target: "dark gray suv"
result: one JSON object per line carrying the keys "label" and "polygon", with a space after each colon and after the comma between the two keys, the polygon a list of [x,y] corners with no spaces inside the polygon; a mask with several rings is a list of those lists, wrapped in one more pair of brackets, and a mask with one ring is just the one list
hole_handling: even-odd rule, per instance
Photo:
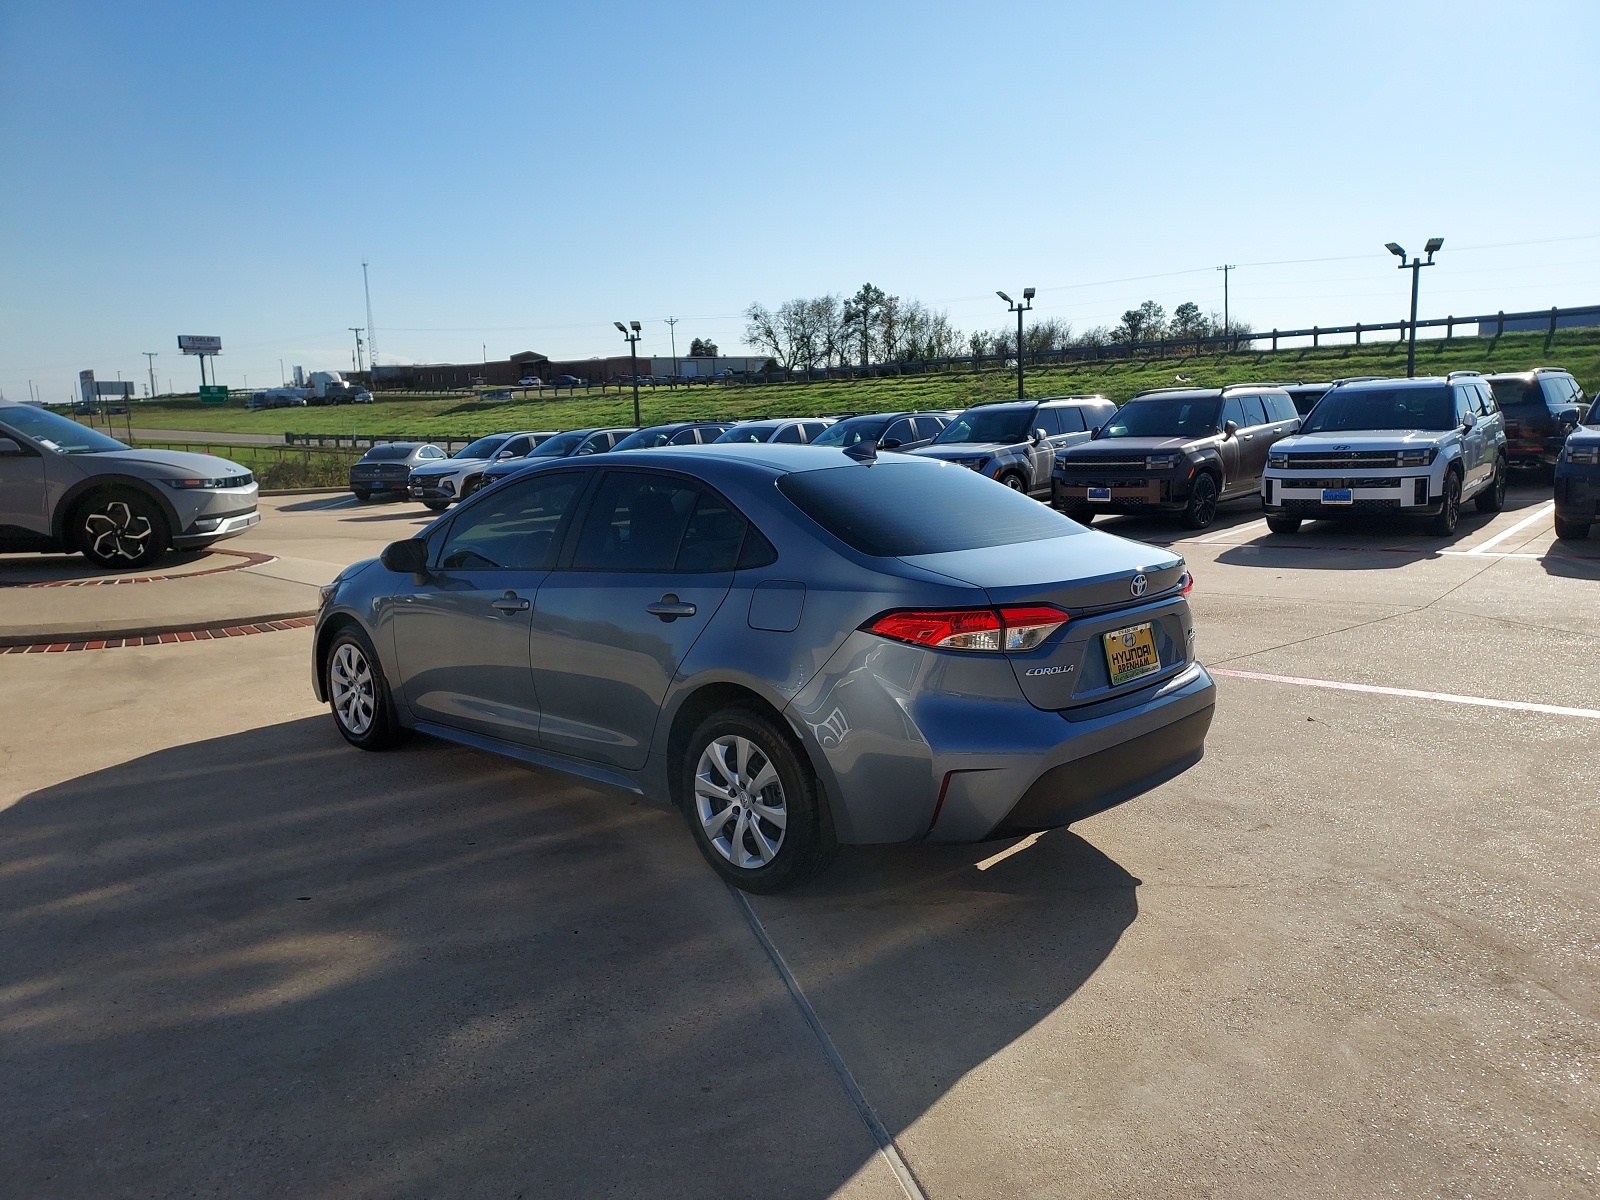
{"label": "dark gray suv", "polygon": [[555,461],[483,490],[419,535],[343,572],[324,592],[311,663],[315,688],[348,742],[378,750],[409,728],[679,805],[706,860],[734,885],[762,892],[790,885],[823,867],[839,843],[970,841],[1065,825],[1158,786],[1199,761],[1214,705],[1214,684],[1195,658],[1185,562],[1172,552],[1094,531],[954,465],[892,452],[861,463],[842,450],[754,444],[686,447]]}
{"label": "dark gray suv", "polygon": [[1049,493],[1052,463],[1058,451],[1090,439],[1091,433],[1116,411],[1114,403],[1104,396],[1092,395],[991,403],[967,409],[917,454],[962,465],[1020,492],[1040,497]]}

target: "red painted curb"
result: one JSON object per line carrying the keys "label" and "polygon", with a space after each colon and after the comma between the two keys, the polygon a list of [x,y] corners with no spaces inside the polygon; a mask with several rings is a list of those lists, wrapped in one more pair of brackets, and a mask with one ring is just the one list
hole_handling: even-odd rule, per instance
{"label": "red painted curb", "polygon": [[242,636],[311,627],[316,621],[314,615],[240,626],[209,626],[150,635],[67,642],[46,642],[0,647],[0,654],[58,653],[140,646],[167,645]]}
{"label": "red painted curb", "polygon": [[46,588],[100,586],[147,583],[199,578],[265,564],[275,560],[275,556],[234,550],[211,550],[211,554],[226,555],[243,560],[236,563],[193,572],[181,572],[144,576],[132,576],[120,575],[97,578],[43,581],[30,583],[16,583],[0,582],[0,588]]}

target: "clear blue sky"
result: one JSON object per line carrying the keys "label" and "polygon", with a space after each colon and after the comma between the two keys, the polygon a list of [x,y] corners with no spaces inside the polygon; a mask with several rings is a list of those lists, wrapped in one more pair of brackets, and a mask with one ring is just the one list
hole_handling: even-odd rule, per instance
{"label": "clear blue sky", "polygon": [[1014,3],[603,4],[99,3],[0,0],[0,380],[8,397],[64,399],[79,368],[144,380],[144,350],[159,351],[158,374],[193,387],[194,362],[177,356],[176,333],[222,335],[221,382],[277,383],[279,363],[348,368],[352,325],[365,325],[360,262],[370,260],[379,349],[384,362],[468,360],[531,348],[558,358],[617,351],[613,319],[645,321],[644,351],[667,353],[666,315],[678,314],[678,347],[701,335],[735,351],[745,305],[873,284],[942,307],[965,329],[1007,319],[993,291],[1039,287],[1038,314],[1103,325],[1143,299],[1221,309],[1220,262],[1234,262],[1233,314],[1264,328],[1402,317],[1407,283],[1380,246],[1446,237],[1440,265],[1424,274],[1423,315],[1600,303],[1599,8],[1595,3],[1114,4]]}

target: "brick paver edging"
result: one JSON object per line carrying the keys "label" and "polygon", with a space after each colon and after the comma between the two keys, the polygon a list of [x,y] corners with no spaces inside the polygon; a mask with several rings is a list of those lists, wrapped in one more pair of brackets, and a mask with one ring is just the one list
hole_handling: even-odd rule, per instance
{"label": "brick paver edging", "polygon": [[221,639],[310,627],[315,624],[316,616],[304,616],[264,622],[237,625],[204,627],[146,635],[66,642],[46,642],[0,647],[0,654],[54,653],[160,645]]}
{"label": "brick paver edging", "polygon": [[23,583],[0,582],[0,587],[39,588],[98,586],[145,583],[198,578],[262,565],[275,561],[275,556],[263,554],[230,550],[212,550],[211,554],[223,554],[243,560],[235,563],[193,572],[173,572],[159,575],[139,576],[120,575],[97,578],[57,580]]}

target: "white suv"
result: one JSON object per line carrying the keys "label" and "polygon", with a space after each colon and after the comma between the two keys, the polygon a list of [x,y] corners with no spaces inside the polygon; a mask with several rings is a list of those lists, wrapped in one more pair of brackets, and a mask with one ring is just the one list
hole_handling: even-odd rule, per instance
{"label": "white suv", "polygon": [[1297,434],[1273,445],[1262,481],[1262,495],[1269,528],[1274,533],[1294,533],[1303,520],[1385,514],[1430,517],[1430,532],[1443,537],[1455,532],[1461,502],[1472,497],[1481,512],[1498,512],[1504,503],[1507,463],[1504,421],[1488,384],[1477,372],[1453,372],[1445,378],[1359,380],[1335,385],[1316,405]]}

